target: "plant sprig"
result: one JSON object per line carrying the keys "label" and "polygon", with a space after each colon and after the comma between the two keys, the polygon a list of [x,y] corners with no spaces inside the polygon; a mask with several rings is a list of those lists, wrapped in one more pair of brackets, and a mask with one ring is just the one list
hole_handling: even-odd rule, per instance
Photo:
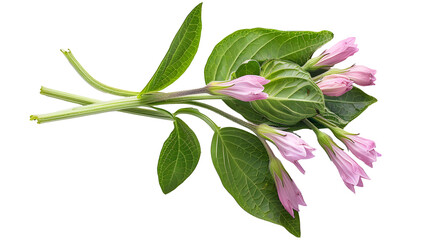
{"label": "plant sprig", "polygon": [[[205,122],[213,131],[211,154],[214,166],[225,188],[243,209],[254,216],[282,226],[295,236],[300,237],[299,205],[306,206],[303,196],[294,181],[272,150],[268,142],[277,147],[283,158],[291,162],[304,174],[304,169],[298,161],[314,157],[315,150],[293,132],[304,128],[313,130],[320,144],[337,168],[346,186],[354,192],[356,187],[363,187],[363,179],[369,179],[364,170],[326,134],[318,128],[327,128],[360,160],[371,167],[380,155],[375,149],[375,142],[342,130],[345,126],[357,117],[377,100],[353,85],[372,86],[375,80],[375,70],[359,65],[353,65],[346,69],[334,69],[334,65],[359,51],[352,37],[339,42],[318,56],[313,56],[315,51],[334,37],[330,31],[315,32],[307,31],[283,31],[259,28],[238,30],[217,44],[207,61],[204,72],[205,85],[199,88],[174,92],[160,92],[175,81],[187,70],[198,49],[201,33],[201,3],[190,12],[175,36],[164,58],[148,83],[141,91],[131,91],[109,86],[92,77],[77,60],[70,50],[60,50],[75,70],[86,82],[99,91],[121,97],[108,102],[44,87],[39,90],[42,95],[82,105],[52,113],[31,115],[30,119],[42,123],[113,111],[172,121],[174,128],[163,145],[158,162],[158,176],[161,189],[166,194],[174,190],[184,182],[196,168],[201,154],[201,148],[196,134],[178,115],[186,114],[194,116]],[[220,126],[197,108],[208,110],[238,124],[247,130]],[[241,115],[243,119],[205,102],[207,100],[222,100],[232,109]],[[160,106],[169,105],[189,105],[171,113]]]}

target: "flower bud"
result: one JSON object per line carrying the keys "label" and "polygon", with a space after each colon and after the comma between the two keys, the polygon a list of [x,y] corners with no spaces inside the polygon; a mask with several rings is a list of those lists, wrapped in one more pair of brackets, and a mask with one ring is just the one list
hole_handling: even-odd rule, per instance
{"label": "flower bud", "polygon": [[368,68],[368,67],[360,65],[354,65],[348,69],[346,70],[348,71],[342,74],[346,76],[355,83],[359,85],[364,86],[375,85],[374,82],[376,80],[375,76],[376,72],[376,70]]}
{"label": "flower bud", "polygon": [[358,165],[351,157],[335,144],[331,138],[326,134],[319,131],[317,134],[318,140],[320,144],[324,149],[336,167],[342,179],[345,184],[351,191],[355,192],[354,186],[363,187],[362,178],[369,179],[363,168]]}
{"label": "flower bud", "polygon": [[300,191],[297,187],[295,183],[290,177],[284,168],[281,162],[276,157],[271,157],[269,164],[269,169],[274,179],[279,199],[283,206],[292,217],[294,217],[294,210],[299,211],[299,205],[306,206],[306,204]]}
{"label": "flower bud", "polygon": [[315,149],[309,146],[306,142],[296,135],[290,132],[285,132],[269,126],[265,124],[262,124],[257,127],[257,134],[267,139],[276,145],[282,156],[287,160],[291,162],[303,173],[306,172],[298,162],[298,160],[304,159],[308,159],[314,157],[312,153]]}
{"label": "flower bud", "polygon": [[339,42],[333,46],[329,49],[324,51],[322,54],[323,57],[314,65],[317,66],[332,66],[347,59],[350,56],[354,55],[354,53],[358,52],[359,49],[358,49],[356,44],[354,43],[355,39],[354,37],[350,37]]}
{"label": "flower bud", "polygon": [[254,75],[246,75],[231,81],[212,81],[206,86],[211,94],[218,94],[227,95],[237,99],[245,102],[257,100],[268,99],[268,94],[263,92],[264,88],[263,85],[267,84],[270,81],[262,77]]}
{"label": "flower bud", "polygon": [[325,77],[320,81],[322,82],[317,83],[318,86],[321,90],[324,95],[331,96],[340,96],[349,91],[353,88],[353,82],[347,77],[339,74],[335,74],[333,75],[329,75]]}
{"label": "flower bud", "polygon": [[372,162],[376,162],[377,158],[382,155],[375,150],[376,145],[374,141],[361,137],[356,134],[352,134],[347,132],[340,128],[331,128],[336,137],[341,140],[354,155],[368,166],[373,167]]}

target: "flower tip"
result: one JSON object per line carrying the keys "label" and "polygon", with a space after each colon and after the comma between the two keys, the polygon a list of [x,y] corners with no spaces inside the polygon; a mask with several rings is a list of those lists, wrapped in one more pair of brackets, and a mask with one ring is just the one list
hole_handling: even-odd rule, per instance
{"label": "flower tip", "polygon": [[248,75],[246,76],[251,76],[258,82],[262,85],[263,85],[267,84],[271,81],[263,77],[255,75]]}
{"label": "flower tip", "polygon": [[241,77],[240,77],[231,81],[217,82],[216,83],[212,82],[207,85],[210,93],[215,94],[221,94],[229,96],[245,102],[267,99],[269,95],[263,92],[264,88],[263,85],[268,83],[270,81],[260,76],[252,75],[246,75]]}
{"label": "flower tip", "polygon": [[346,42],[351,44],[355,44],[355,45],[357,46],[357,44],[356,44],[355,43],[356,39],[356,37],[349,37],[345,39]]}
{"label": "flower tip", "polygon": [[349,183],[344,182],[344,183],[348,189],[350,189],[353,193],[357,193],[355,191],[354,185]]}
{"label": "flower tip", "polygon": [[296,161],[292,163],[298,168],[298,170],[303,174],[305,174],[305,170],[303,168],[299,163],[300,162]]}

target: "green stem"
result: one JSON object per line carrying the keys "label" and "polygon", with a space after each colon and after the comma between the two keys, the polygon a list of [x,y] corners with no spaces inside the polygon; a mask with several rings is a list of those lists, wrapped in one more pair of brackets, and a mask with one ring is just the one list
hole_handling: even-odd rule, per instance
{"label": "green stem", "polygon": [[317,134],[322,132],[312,123],[307,119],[302,119],[304,120],[300,120],[305,124]]}
{"label": "green stem", "polygon": [[346,69],[340,69],[332,68],[327,71],[314,77],[315,78],[312,78],[313,81],[317,83],[321,81],[319,80],[323,80],[321,79],[326,76],[335,74],[339,74],[347,72],[348,68]]}
{"label": "green stem", "polygon": [[46,114],[36,115],[31,115],[29,120],[37,120],[38,123],[42,123],[47,122],[59,120],[72,118],[100,113],[111,111],[115,111],[130,108],[136,107],[144,105],[145,101],[136,97],[126,97],[121,99],[104,102],[100,102],[64,110]]}
{"label": "green stem", "polygon": [[266,140],[258,135],[257,136],[265,148],[270,159],[272,158],[276,158],[274,153],[271,148],[266,141]]}
{"label": "green stem", "polygon": [[[40,94],[50,97],[66,101],[83,105],[88,105],[90,104],[102,102],[102,101],[73,94],[68,93],[48,88],[41,86]],[[120,110],[120,112],[155,118],[167,120],[171,120],[173,119],[170,114],[162,111],[153,110],[140,108],[129,108],[127,109]]]}
{"label": "green stem", "polygon": [[174,115],[183,114],[187,114],[195,116],[201,119],[205,122],[211,127],[214,132],[218,132],[220,128],[221,127],[217,126],[215,122],[214,122],[208,117],[204,114],[200,112],[196,109],[192,108],[183,108],[178,110],[177,110]]}
{"label": "green stem", "polygon": [[194,94],[201,93],[202,89],[195,89],[191,90],[168,93],[152,93],[144,94],[140,99],[136,96],[103,102],[98,102],[87,105],[61,111],[46,114],[36,115],[31,115],[29,120],[36,120],[40,123],[66,119],[112,111],[116,111],[146,105],[168,103],[180,103],[195,100],[218,99],[223,99],[223,96],[209,96],[205,95],[187,96],[183,96],[186,94]]}
{"label": "green stem", "polygon": [[[207,87],[205,85],[204,87],[195,89],[185,90],[173,92],[167,93],[161,93],[165,99],[172,99],[172,98],[176,99],[180,97],[183,97],[191,95],[201,94],[208,93]],[[144,97],[144,93],[143,95],[140,97]],[[148,94],[150,94],[149,92]],[[202,97],[201,95],[200,97]]]}
{"label": "green stem", "polygon": [[256,125],[253,124],[242,120],[236,117],[217,108],[207,104],[199,102],[191,101],[189,101],[184,103],[188,104],[205,108],[214,112],[224,117],[229,119],[234,122],[247,128],[253,131],[256,131]]}
{"label": "green stem", "polygon": [[337,128],[339,127],[332,123],[331,122],[320,115],[317,115],[311,118],[317,121],[326,127],[327,127],[332,130],[332,128]]}
{"label": "green stem", "polygon": [[[101,102],[102,101],[82,96],[61,91],[48,88],[42,86],[40,92],[43,95],[54,98],[66,101],[83,105],[87,105]],[[255,126],[224,112],[221,110],[206,104],[197,102],[193,102],[188,98],[183,97],[177,99],[180,101],[174,102],[162,102],[158,104],[176,103],[177,104],[182,103],[186,103],[192,105],[199,106],[210,110],[222,115],[227,118],[239,124],[249,128],[253,130]],[[121,112],[143,116],[169,120],[173,119],[169,113],[162,111],[153,110],[140,108],[130,108],[126,109],[118,110]],[[185,109],[180,109],[174,114],[190,114],[196,116],[200,118],[208,124],[214,131],[218,131],[219,127],[209,118],[205,115],[199,112],[197,113],[198,110],[189,108],[183,108]],[[53,120],[47,119],[42,115],[36,116],[32,116],[32,120],[37,120],[41,123]],[[213,96],[208,96],[212,99]],[[193,99],[196,96],[192,96]]]}
{"label": "green stem", "polygon": [[135,96],[140,93],[111,87],[100,82],[93,78],[80,64],[73,55],[70,50],[71,49],[65,50],[61,49],[61,51],[68,60],[73,67],[84,80],[89,84],[100,91],[116,95],[128,97],[131,96]]}

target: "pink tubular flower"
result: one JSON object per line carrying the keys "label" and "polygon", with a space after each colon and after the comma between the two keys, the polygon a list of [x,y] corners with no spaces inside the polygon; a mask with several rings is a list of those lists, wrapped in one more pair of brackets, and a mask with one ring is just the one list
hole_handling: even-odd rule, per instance
{"label": "pink tubular flower", "polygon": [[378,157],[382,155],[375,151],[376,146],[374,141],[361,137],[356,134],[350,133],[338,127],[330,127],[335,136],[343,142],[347,147],[356,157],[364,162],[367,166],[373,167],[372,163],[376,161]]}
{"label": "pink tubular flower", "polygon": [[299,163],[298,160],[303,159],[308,159],[314,157],[312,153],[315,149],[309,146],[306,142],[296,135],[292,133],[279,130],[269,126],[265,124],[260,124],[257,129],[258,134],[263,137],[274,143],[280,152],[283,157],[287,160],[292,162],[304,175],[305,171]]}
{"label": "pink tubular flower", "polygon": [[348,69],[347,72],[346,72],[342,74],[346,76],[355,83],[359,85],[364,86],[375,85],[374,82],[376,80],[375,76],[376,72],[376,70],[368,68],[368,67],[360,65],[354,65]]}
{"label": "pink tubular flower", "polygon": [[318,140],[321,145],[324,149],[338,170],[342,179],[347,187],[352,191],[355,192],[354,186],[363,187],[362,178],[369,179],[363,168],[358,165],[350,156],[337,146],[329,136],[319,131],[318,136]]}
{"label": "pink tubular flower", "polygon": [[262,86],[270,82],[270,81],[262,77],[254,75],[246,75],[231,81],[226,81],[220,82],[216,81],[210,82],[207,86],[209,91],[213,94],[221,94],[230,96],[239,100],[247,102],[250,101],[268,99],[268,94],[263,92],[264,87]]}
{"label": "pink tubular flower", "polygon": [[374,141],[367,139],[361,137],[356,135],[347,135],[346,137],[342,138],[340,138],[341,140],[347,147],[357,158],[361,160],[367,165],[371,167],[373,167],[372,163],[376,161],[378,156],[379,157],[382,155],[374,150],[376,146]]}
{"label": "pink tubular flower", "polygon": [[294,218],[294,210],[299,212],[299,205],[306,206],[306,204],[300,191],[297,187],[295,183],[290,177],[279,160],[274,157],[270,158],[269,168],[272,175],[274,179],[279,199],[282,204],[289,214]]}
{"label": "pink tubular flower", "polygon": [[329,96],[340,96],[349,91],[353,88],[353,83],[348,77],[338,74],[332,74],[334,75],[329,75],[325,77],[320,81],[322,82],[317,83],[318,87],[321,89],[323,94]]}
{"label": "pink tubular flower", "polygon": [[350,37],[339,42],[330,48],[331,49],[326,50],[322,53],[323,57],[314,65],[317,66],[332,66],[347,59],[350,56],[354,55],[354,53],[358,52],[359,49],[358,49],[356,44],[354,43],[355,39],[354,37]]}

